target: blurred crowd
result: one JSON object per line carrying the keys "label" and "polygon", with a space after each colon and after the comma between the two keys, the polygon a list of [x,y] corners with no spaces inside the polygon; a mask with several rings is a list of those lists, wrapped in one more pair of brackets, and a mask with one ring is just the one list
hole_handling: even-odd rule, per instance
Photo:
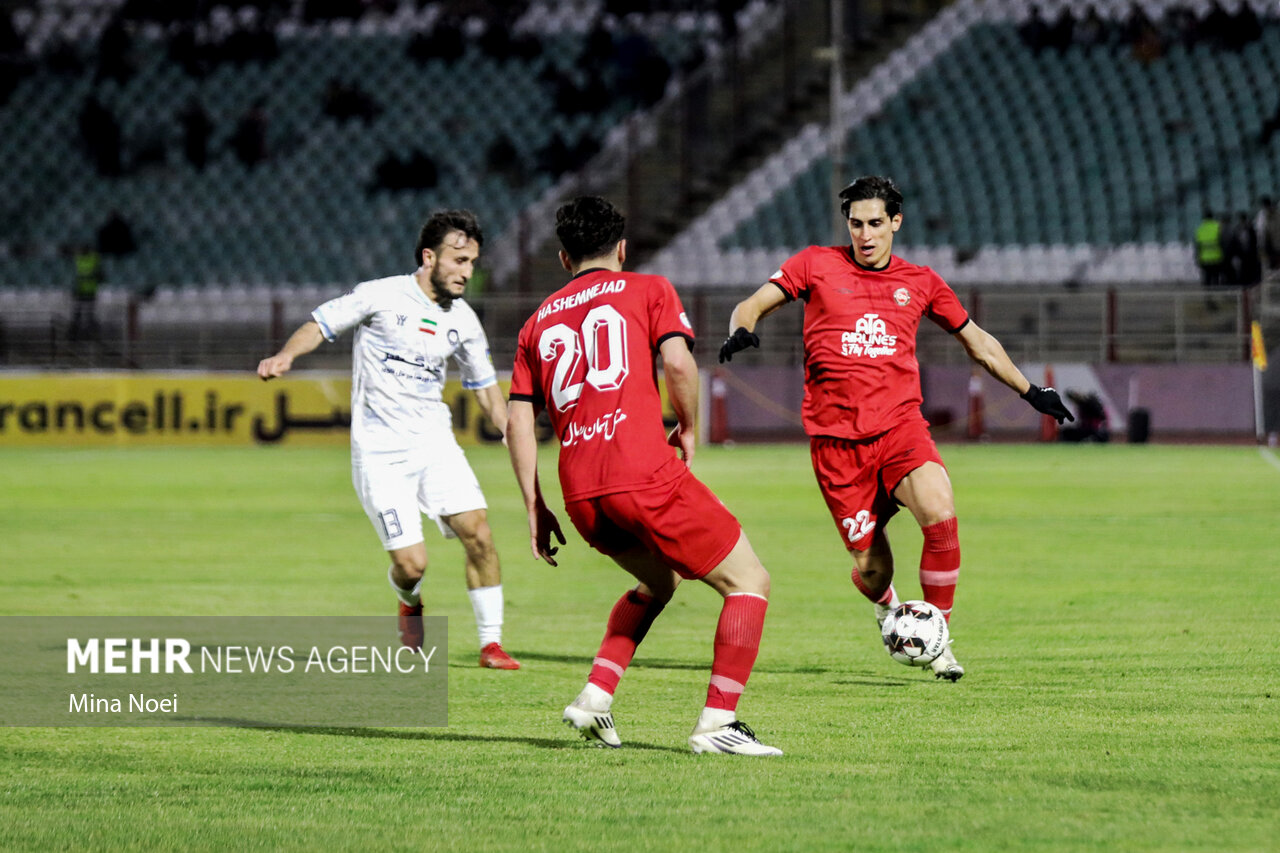
{"label": "blurred crowd", "polygon": [[1248,3],[1234,4],[1230,11],[1215,0],[1206,6],[1177,3],[1166,4],[1162,14],[1153,18],[1147,11],[1149,4],[1132,3],[1126,16],[1119,20],[1103,17],[1093,4],[1079,4],[1074,10],[1063,9],[1053,18],[1046,17],[1041,7],[1035,6],[1029,19],[1020,26],[1019,32],[1024,42],[1037,51],[1049,49],[1064,50],[1073,45],[1088,48],[1110,46],[1130,50],[1136,59],[1149,63],[1163,56],[1170,45],[1177,44],[1189,48],[1201,43],[1225,50],[1239,50],[1262,35],[1262,24]]}

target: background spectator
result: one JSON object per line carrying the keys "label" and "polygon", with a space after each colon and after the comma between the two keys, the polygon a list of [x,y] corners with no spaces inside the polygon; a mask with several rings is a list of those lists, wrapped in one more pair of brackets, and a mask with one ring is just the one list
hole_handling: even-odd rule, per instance
{"label": "background spectator", "polygon": [[207,161],[208,143],[213,127],[210,117],[198,99],[193,96],[179,115],[179,119],[182,129],[182,141],[184,155],[188,163],[198,171],[203,171]]}
{"label": "background spectator", "polygon": [[419,149],[415,149],[403,159],[391,152],[386,153],[375,168],[374,178],[370,187],[370,192],[382,189],[386,190],[431,189],[438,185],[438,169],[434,159]]}
{"label": "background spectator", "polygon": [[94,339],[98,336],[98,325],[96,315],[96,300],[103,278],[101,256],[92,246],[85,245],[76,248],[74,255],[75,278],[72,292],[73,312],[69,335],[71,341],[78,341]]}
{"label": "background spectator", "polygon": [[1259,249],[1256,232],[1246,212],[1239,212],[1231,228],[1228,242],[1227,262],[1229,282],[1244,286],[1252,286],[1261,282],[1261,271],[1259,259]]}
{"label": "background spectator", "polygon": [[259,98],[240,118],[231,139],[232,150],[241,163],[250,168],[266,160],[268,156],[267,142],[266,138],[268,121],[264,100]]}
{"label": "background spectator", "polygon": [[112,255],[121,256],[131,254],[137,250],[137,243],[131,225],[124,217],[119,210],[113,210],[109,216],[98,229],[96,242],[98,252],[105,255]]}
{"label": "background spectator", "polygon": [[121,174],[121,137],[119,125],[114,115],[98,98],[96,94],[92,94],[86,99],[79,115],[78,124],[82,142],[87,153],[99,174],[103,176],[117,176]]}
{"label": "background spectator", "polygon": [[1280,269],[1280,208],[1275,205],[1270,197],[1265,197],[1263,201],[1264,223],[1264,233],[1260,240],[1269,270]]}
{"label": "background spectator", "polygon": [[1207,287],[1216,287],[1222,283],[1225,256],[1223,244],[1222,225],[1212,212],[1205,209],[1201,223],[1196,227],[1195,238],[1196,261],[1201,271],[1203,284]]}
{"label": "background spectator", "polygon": [[381,109],[370,96],[356,85],[334,78],[330,78],[324,95],[322,109],[325,114],[342,122],[354,118],[361,118],[367,123],[376,118]]}

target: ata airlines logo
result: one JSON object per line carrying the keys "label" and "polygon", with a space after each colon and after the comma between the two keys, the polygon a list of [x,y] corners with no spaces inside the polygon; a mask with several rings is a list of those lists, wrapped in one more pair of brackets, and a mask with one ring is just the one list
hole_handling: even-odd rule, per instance
{"label": "ata airlines logo", "polygon": [[873,359],[879,356],[893,356],[896,352],[896,335],[888,334],[886,323],[878,314],[868,313],[857,320],[854,331],[841,333],[841,346],[842,354],[848,356],[865,356]]}

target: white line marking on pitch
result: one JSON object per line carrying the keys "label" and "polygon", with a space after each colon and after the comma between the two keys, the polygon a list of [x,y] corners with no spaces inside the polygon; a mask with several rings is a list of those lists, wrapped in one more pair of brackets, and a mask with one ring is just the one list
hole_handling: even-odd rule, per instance
{"label": "white line marking on pitch", "polygon": [[1259,453],[1266,461],[1278,470],[1280,470],[1280,459],[1277,459],[1275,452],[1266,447],[1259,447]]}

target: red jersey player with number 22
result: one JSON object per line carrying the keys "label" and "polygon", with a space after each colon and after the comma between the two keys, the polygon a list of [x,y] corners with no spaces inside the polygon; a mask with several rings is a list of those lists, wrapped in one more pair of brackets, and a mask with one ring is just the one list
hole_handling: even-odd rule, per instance
{"label": "red jersey player with number 22", "polygon": [[[622,272],[625,259],[624,217],[603,198],[581,196],[558,209],[556,231],[563,247],[559,259],[574,278],[545,300],[520,331],[509,400],[508,447],[528,513],[533,555],[555,565],[551,535],[565,543],[555,516],[545,505],[537,481],[535,415],[544,407],[560,441],[559,474],[568,516],[586,541],[635,577],[639,584],[615,602],[585,688],[564,711],[563,720],[596,745],[620,747],[611,711],[613,694],[636,649],[682,579],[702,580],[722,596],[706,702],[688,740],[694,753],[770,756],[782,752],[757,740],[751,729],[736,718],[736,708],[757,656],[769,594],[769,578],[732,513],[688,470],[695,451],[694,417],[697,407],[698,371],[691,353],[693,334],[674,288],[665,277]],[[664,428],[655,365],[659,352],[677,425],[668,436]]]}
{"label": "red jersey player with number 22", "polygon": [[[893,235],[901,228],[903,195],[889,178],[875,176],[859,178],[839,193],[852,244],[845,246],[811,247],[788,259],[767,284],[734,308],[719,361],[760,343],[754,329],[761,318],[794,300],[804,300],[805,391],[802,414],[817,482],[853,560],[852,581],[873,604],[880,624],[898,603],[893,584],[893,559],[884,528],[900,504],[908,507],[925,536],[919,574],[924,599],[950,617],[961,560],[952,486],[920,410],[922,399],[915,349],[919,322],[926,316],[955,337],[976,362],[1038,410],[1059,420],[1073,419],[1054,389],[1034,386],[1011,361],[999,341],[972,322],[951,288],[932,269],[911,264],[892,254]],[[965,673],[949,647],[931,665],[936,677],[956,681]]]}

